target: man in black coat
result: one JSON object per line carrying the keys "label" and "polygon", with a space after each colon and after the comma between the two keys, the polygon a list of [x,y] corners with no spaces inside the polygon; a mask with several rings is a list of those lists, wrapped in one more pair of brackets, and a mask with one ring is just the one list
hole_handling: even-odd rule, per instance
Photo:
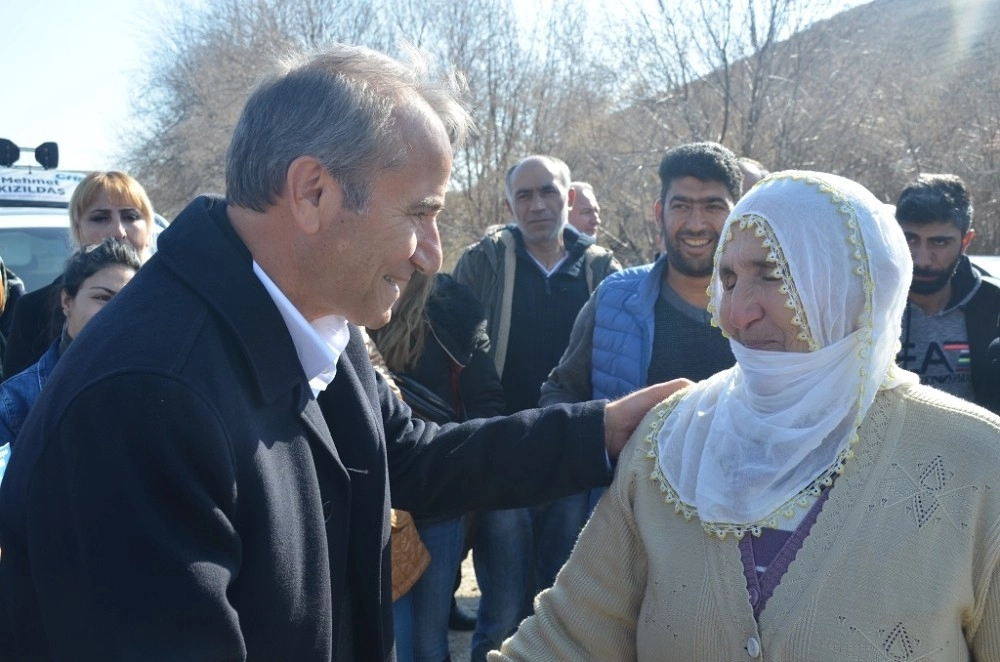
{"label": "man in black coat", "polygon": [[607,456],[615,457],[645,411],[678,385],[649,388],[614,403],[593,402],[440,428],[414,420],[372,369],[355,323],[376,327],[389,320],[391,306],[414,271],[433,272],[440,268],[441,250],[436,225],[451,168],[451,142],[460,139],[469,119],[449,91],[396,61],[361,48],[335,47],[267,80],[251,96],[235,131],[227,159],[227,199],[198,198],[159,239],[159,252],[66,350],[15,444],[0,498],[0,660],[384,660],[393,658],[388,517],[391,504],[428,513],[522,506],[611,481]]}
{"label": "man in black coat", "polygon": [[970,262],[965,252],[976,234],[972,228],[973,204],[971,193],[961,177],[949,174],[921,174],[902,190],[894,213],[906,237],[913,261],[913,278],[902,323],[901,348],[897,360],[899,366],[919,374],[922,382],[1000,413],[1000,374],[990,356],[990,345],[1000,334],[1000,281],[987,275]]}

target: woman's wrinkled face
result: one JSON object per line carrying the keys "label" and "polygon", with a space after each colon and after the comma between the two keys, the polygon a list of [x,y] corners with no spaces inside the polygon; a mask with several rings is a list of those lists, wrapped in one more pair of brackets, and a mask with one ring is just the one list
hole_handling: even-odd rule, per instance
{"label": "woman's wrinkled face", "polygon": [[141,255],[145,254],[149,241],[152,219],[143,217],[140,210],[122,202],[112,200],[106,191],[101,191],[83,211],[76,227],[76,234],[80,247],[100,243],[105,239],[112,237],[130,243]]}
{"label": "woman's wrinkled face", "polygon": [[733,238],[726,245],[720,257],[717,274],[723,291],[719,305],[719,323],[728,336],[749,349],[770,351],[809,352],[808,343],[799,338],[800,329],[792,322],[796,312],[787,304],[789,297],[783,286],[784,282],[774,262],[768,260],[768,251],[752,228],[741,229],[733,226]]}
{"label": "woman's wrinkled face", "polygon": [[83,281],[76,295],[72,297],[64,290],[62,294],[62,309],[67,321],[67,332],[71,338],[75,338],[82,329],[131,279],[136,273],[131,267],[115,264],[107,266]]}

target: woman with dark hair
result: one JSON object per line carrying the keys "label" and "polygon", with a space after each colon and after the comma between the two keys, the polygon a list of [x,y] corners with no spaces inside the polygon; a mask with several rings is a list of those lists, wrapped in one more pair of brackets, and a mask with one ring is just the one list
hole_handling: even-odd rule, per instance
{"label": "woman with dark hair", "polygon": [[[369,332],[401,390],[403,398],[418,417],[441,423],[502,415],[505,406],[502,387],[489,353],[489,341],[486,332],[484,311],[470,290],[447,275],[427,276],[416,272],[394,308],[392,319],[386,326]],[[431,557],[430,565],[410,592],[413,612],[414,658],[417,662],[438,662],[449,659],[448,628],[455,578],[461,562],[464,534],[463,518],[460,513],[413,513],[419,534]]]}
{"label": "woman with dark hair", "polygon": [[[69,204],[70,225],[69,240],[73,246],[80,247],[99,243],[108,238],[114,238],[131,244],[143,262],[150,256],[154,232],[154,210],[146,191],[136,180],[126,173],[115,171],[97,171],[89,174],[75,188]],[[3,361],[3,375],[15,375],[39,359],[49,345],[61,332],[64,321],[59,301],[61,283],[57,280],[51,284],[22,296],[13,310]]]}
{"label": "woman with dark hair", "polygon": [[24,421],[61,355],[83,328],[132,278],[141,265],[139,255],[131,245],[113,238],[82,248],[71,256],[62,277],[61,308],[65,320],[60,337],[56,339],[38,361],[0,385],[0,445],[13,445]]}

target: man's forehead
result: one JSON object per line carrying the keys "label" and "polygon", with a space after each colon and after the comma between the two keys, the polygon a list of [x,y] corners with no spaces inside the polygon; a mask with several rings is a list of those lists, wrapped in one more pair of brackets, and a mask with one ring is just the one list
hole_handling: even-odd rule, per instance
{"label": "man's forehead", "polygon": [[919,223],[900,221],[900,226],[905,235],[913,235],[923,237],[960,237],[962,233],[960,229],[953,223],[949,221],[944,220],[940,221],[933,221],[925,223]]}
{"label": "man's forehead", "polygon": [[574,206],[587,206],[596,208],[598,205],[596,197],[591,190],[584,188],[576,188],[576,202]]}
{"label": "man's forehead", "polygon": [[555,165],[541,159],[534,159],[519,164],[512,174],[511,182],[513,190],[529,189],[546,186],[557,181],[559,177]]}
{"label": "man's forehead", "polygon": [[691,197],[695,195],[700,198],[711,199],[719,199],[734,202],[726,184],[720,181],[710,180],[702,180],[692,176],[684,176],[672,180],[664,198],[668,200],[675,197]]}

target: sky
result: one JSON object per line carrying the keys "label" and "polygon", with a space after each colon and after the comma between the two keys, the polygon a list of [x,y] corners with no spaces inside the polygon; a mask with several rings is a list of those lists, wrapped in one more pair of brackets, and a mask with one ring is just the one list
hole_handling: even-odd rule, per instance
{"label": "sky", "polygon": [[[0,136],[23,148],[54,140],[59,146],[61,170],[121,169],[122,137],[128,129],[130,104],[141,88],[142,74],[150,49],[155,48],[156,20],[163,15],[163,0],[0,0]],[[841,7],[859,4],[864,0],[834,0]],[[590,0],[602,8],[615,5],[602,0]],[[29,153],[19,163],[35,163]],[[537,0],[518,0],[528,6]]]}
{"label": "sky", "polygon": [[[127,123],[129,103],[137,93],[147,50],[153,47],[152,26],[161,7],[157,1],[141,0],[0,0],[0,25],[4,26],[0,38],[0,135],[21,147],[34,147],[43,142],[54,141],[59,145],[60,169],[76,170],[113,169],[121,166],[119,159],[120,133]],[[34,163],[30,153],[20,163]]]}

